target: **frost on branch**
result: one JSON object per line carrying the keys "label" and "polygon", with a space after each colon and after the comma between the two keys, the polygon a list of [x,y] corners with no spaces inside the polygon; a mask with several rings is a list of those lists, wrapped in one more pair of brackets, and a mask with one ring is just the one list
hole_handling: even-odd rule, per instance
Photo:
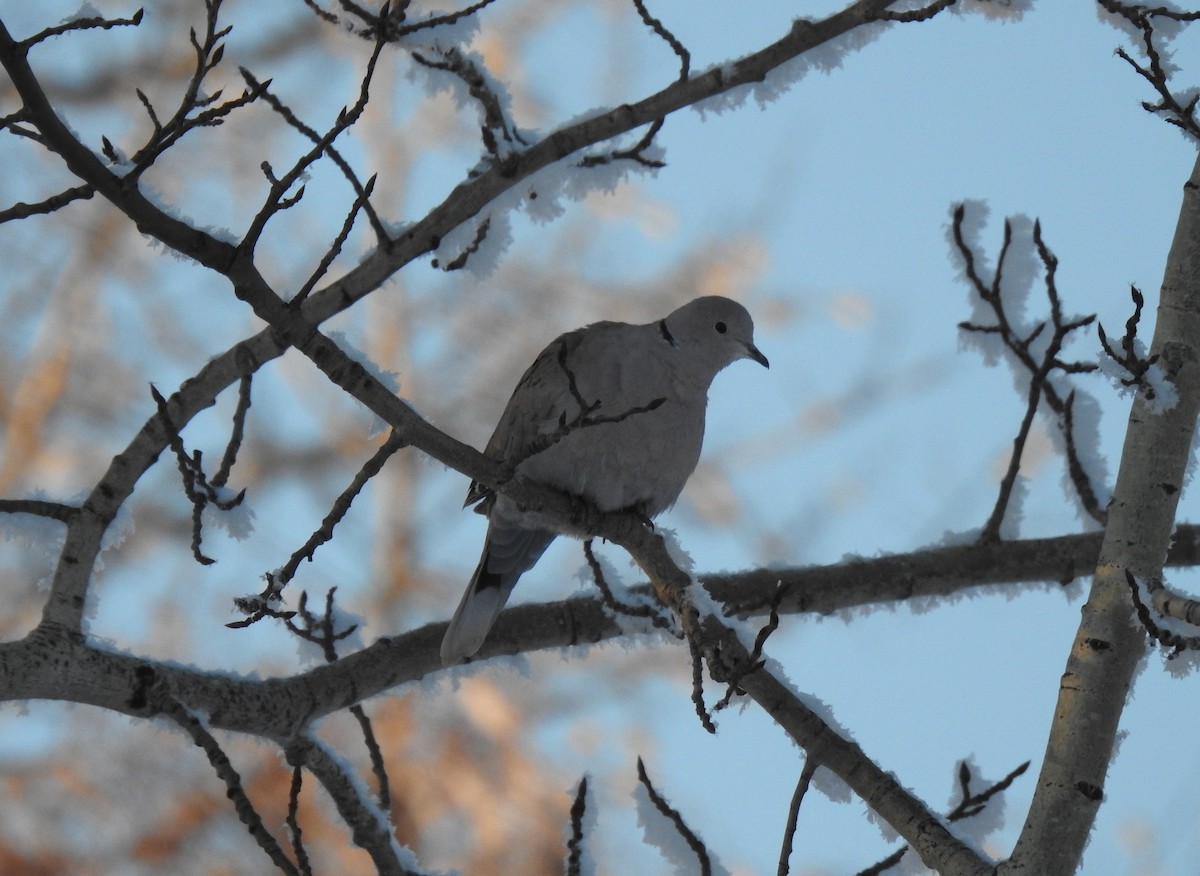
{"label": "frost on branch", "polygon": [[728,871],[714,858],[702,839],[690,829],[680,812],[672,807],[659,793],[648,776],[643,761],[639,756],[637,763],[639,784],[635,792],[639,824],[642,828],[646,841],[657,848],[680,876],[698,872],[704,876],[729,876]]}
{"label": "frost on branch", "polygon": [[[1097,523],[1105,522],[1106,489],[1103,462],[1089,449],[1097,446],[1098,425],[1093,416],[1098,407],[1075,383],[1078,376],[1097,370],[1096,363],[1064,359],[1062,354],[1070,336],[1095,321],[1095,315],[1069,318],[1064,314],[1056,282],[1057,260],[1043,239],[1040,223],[1019,217],[1005,221],[1002,243],[994,268],[981,253],[980,234],[984,212],[977,203],[962,203],[953,208],[949,235],[953,255],[970,290],[973,317],[959,324],[965,341],[981,349],[989,365],[1004,359],[1009,365],[1028,401],[994,508],[979,537],[986,544],[1015,533],[1017,520],[1012,517],[1021,492],[1020,463],[1036,414],[1045,407],[1057,428],[1050,430],[1066,459],[1068,491],[1085,515]],[[1035,321],[1027,315],[1029,292],[1040,267],[1050,316]]]}
{"label": "frost on branch", "polygon": [[1185,655],[1192,658],[1187,664],[1185,672],[1195,668],[1197,654],[1200,650],[1200,600],[1173,592],[1163,581],[1156,578],[1140,579],[1127,569],[1125,575],[1139,620],[1151,639],[1163,647],[1172,649],[1166,654],[1167,661],[1174,661]]}
{"label": "frost on branch", "polygon": [[1131,286],[1131,295],[1134,305],[1134,312],[1126,322],[1125,331],[1119,342],[1119,352],[1111,343],[1101,324],[1097,324],[1098,336],[1105,355],[1100,360],[1100,370],[1124,390],[1133,390],[1142,394],[1150,409],[1156,413],[1170,409],[1178,401],[1178,392],[1158,363],[1160,357],[1156,354],[1150,356],[1138,335],[1138,329],[1144,305],[1144,298],[1137,286]]}
{"label": "frost on branch", "polygon": [[[168,435],[168,443],[176,458],[185,494],[193,507],[191,548],[195,560],[202,565],[210,565],[216,561],[201,552],[203,515],[210,504],[221,512],[230,512],[242,505],[245,498],[245,490],[233,494],[224,487],[240,446],[246,412],[249,407],[249,378],[246,379],[243,397],[247,401],[235,411],[234,425],[220,469],[210,481],[204,473],[201,451],[196,450],[189,454],[186,450],[182,438],[172,421],[168,403],[152,384],[151,393],[157,406],[161,425]],[[247,518],[241,522],[243,527],[249,523]]]}
{"label": "frost on branch", "polygon": [[1143,101],[1142,108],[1177,128],[1194,142],[1200,139],[1200,123],[1196,116],[1197,104],[1200,100],[1200,88],[1190,87],[1180,91],[1172,88],[1171,79],[1179,70],[1173,59],[1172,41],[1183,32],[1185,23],[1200,20],[1200,12],[1179,10],[1168,4],[1150,6],[1113,0],[1097,0],[1097,10],[1100,17],[1126,34],[1135,47],[1136,58],[1123,47],[1117,47],[1116,52],[1157,94],[1157,101]]}

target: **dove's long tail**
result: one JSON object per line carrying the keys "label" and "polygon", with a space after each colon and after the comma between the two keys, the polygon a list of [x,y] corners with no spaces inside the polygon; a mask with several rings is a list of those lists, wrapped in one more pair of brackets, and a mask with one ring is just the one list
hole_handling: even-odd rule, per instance
{"label": "dove's long tail", "polygon": [[538,530],[522,529],[492,522],[489,526],[488,533],[481,559],[450,623],[441,646],[441,658],[444,666],[458,664],[478,651],[521,575],[533,566],[555,537],[555,533]]}

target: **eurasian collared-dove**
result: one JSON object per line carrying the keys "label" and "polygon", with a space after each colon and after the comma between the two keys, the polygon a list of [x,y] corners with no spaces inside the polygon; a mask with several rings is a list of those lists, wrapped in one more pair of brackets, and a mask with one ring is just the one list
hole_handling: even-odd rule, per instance
{"label": "eurasian collared-dove", "polygon": [[[562,335],[544,349],[520,380],[483,453],[514,466],[516,474],[590,501],[602,512],[630,510],[652,519],[674,503],[697,464],[702,446],[708,390],[716,374],[733,361],[748,357],[768,367],[768,359],[754,346],[752,318],[742,305],[720,296],[698,297],[659,321],[641,325],[602,321]],[[554,522],[523,511],[511,500],[473,482],[464,506],[479,503],[476,510],[490,517],[483,555],[444,637],[440,652],[444,665],[454,665],[477,652],[520,576],[533,566],[555,537]]]}

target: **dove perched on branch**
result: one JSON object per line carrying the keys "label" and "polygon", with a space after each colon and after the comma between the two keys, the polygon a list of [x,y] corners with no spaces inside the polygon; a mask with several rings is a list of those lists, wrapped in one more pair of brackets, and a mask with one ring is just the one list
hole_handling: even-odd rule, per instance
{"label": "dove perched on branch", "polygon": [[[512,465],[519,476],[587,500],[602,512],[633,511],[650,520],[674,504],[697,464],[702,446],[708,390],[716,374],[736,360],[750,358],[768,367],[768,360],[753,343],[753,320],[742,305],[720,296],[698,297],[657,322],[639,325],[602,321],[559,336],[543,350],[518,383],[483,453]],[[482,557],[445,635],[440,651],[444,665],[454,665],[477,652],[521,575],[533,566],[556,536],[553,520],[523,511],[513,500],[472,482],[464,507],[473,504],[490,519]]]}

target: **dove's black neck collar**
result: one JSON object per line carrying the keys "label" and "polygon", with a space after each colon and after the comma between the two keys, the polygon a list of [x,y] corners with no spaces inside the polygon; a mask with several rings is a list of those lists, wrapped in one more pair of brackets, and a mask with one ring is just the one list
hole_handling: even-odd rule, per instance
{"label": "dove's black neck collar", "polygon": [[658,323],[658,325],[660,332],[664,340],[673,348],[678,348],[679,344],[668,329],[665,318]]}

